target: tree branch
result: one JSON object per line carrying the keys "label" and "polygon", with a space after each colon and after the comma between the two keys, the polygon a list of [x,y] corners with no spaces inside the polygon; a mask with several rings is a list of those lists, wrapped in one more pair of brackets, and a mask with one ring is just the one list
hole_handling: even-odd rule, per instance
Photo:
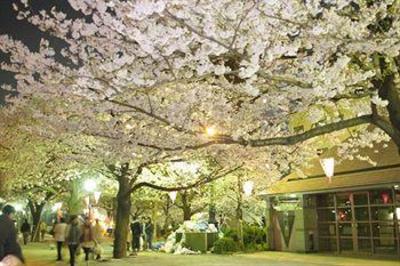
{"label": "tree branch", "polygon": [[210,177],[202,178],[191,184],[184,186],[171,187],[167,187],[150,183],[146,182],[141,182],[137,184],[133,187],[133,191],[143,187],[147,187],[158,190],[163,191],[171,192],[172,191],[177,191],[186,190],[205,184],[215,181],[223,177],[236,171],[242,167],[244,165],[240,165],[225,172],[221,174]]}
{"label": "tree branch", "polygon": [[222,144],[229,145],[238,145],[254,147],[260,147],[278,145],[284,145],[282,146],[293,145],[302,142],[308,139],[347,128],[364,124],[373,123],[371,115],[364,115],[362,116],[336,122],[326,125],[314,128],[299,134],[285,137],[280,137],[261,139],[254,139],[246,140],[242,138],[235,141],[231,136],[217,136],[212,140],[200,144],[194,145],[188,145],[176,147],[165,147],[159,146],[152,144],[138,143],[139,146],[151,148],[164,151],[194,150],[205,148],[214,145]]}

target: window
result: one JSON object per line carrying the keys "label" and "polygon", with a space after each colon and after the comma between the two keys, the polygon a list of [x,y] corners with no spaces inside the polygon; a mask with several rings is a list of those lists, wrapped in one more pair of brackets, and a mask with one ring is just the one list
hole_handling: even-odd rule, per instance
{"label": "window", "polygon": [[378,189],[370,192],[370,202],[372,205],[383,204],[392,204],[393,202],[391,189]]}

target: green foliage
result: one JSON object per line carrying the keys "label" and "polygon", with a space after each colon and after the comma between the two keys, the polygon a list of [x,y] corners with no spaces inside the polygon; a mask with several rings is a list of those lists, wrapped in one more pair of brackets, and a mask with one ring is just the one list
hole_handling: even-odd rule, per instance
{"label": "green foliage", "polygon": [[238,229],[230,228],[232,227],[228,227],[224,229],[223,230],[224,237],[230,238],[234,240],[235,242],[239,242],[240,240],[240,236],[237,230]]}
{"label": "green foliage", "polygon": [[256,225],[252,225],[244,224],[243,227],[243,241],[244,247],[241,247],[240,242],[240,234],[236,228],[227,228],[223,230],[224,236],[226,238],[230,238],[235,242],[237,246],[237,250],[252,251],[259,251],[266,250],[266,233],[264,229]]}
{"label": "green foliage", "polygon": [[245,248],[246,250],[250,248],[251,247],[253,248],[259,245],[261,245],[265,243],[266,237],[266,233],[264,229],[256,225],[244,225],[243,228],[243,237]]}
{"label": "green foliage", "polygon": [[237,251],[238,249],[238,245],[236,241],[235,241],[231,238],[227,237],[223,237],[215,242],[214,245],[214,253],[219,254],[230,254]]}

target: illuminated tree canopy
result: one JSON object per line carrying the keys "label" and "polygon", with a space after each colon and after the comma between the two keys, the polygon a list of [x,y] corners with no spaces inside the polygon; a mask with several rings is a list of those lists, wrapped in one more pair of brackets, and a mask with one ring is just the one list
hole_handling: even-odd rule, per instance
{"label": "illuminated tree canopy", "polygon": [[[139,179],[144,169],[173,160],[198,161],[207,157],[217,158],[224,171],[229,171],[243,165],[262,174],[268,173],[265,183],[273,182],[316,155],[316,150],[342,146],[338,150],[343,158],[372,143],[392,140],[400,150],[400,2],[395,0],[338,0],[304,1],[255,0],[249,1],[221,0],[141,0],[137,1],[109,0],[84,1],[68,0],[68,4],[40,10],[33,1],[21,0],[13,5],[17,18],[31,24],[43,33],[36,49],[10,35],[0,35],[0,51],[6,58],[0,68],[14,74],[16,85],[2,84],[3,89],[18,92],[17,96],[9,99],[6,109],[13,112],[39,101],[39,107],[32,108],[32,116],[41,123],[29,126],[28,132],[53,140],[72,135],[82,150],[74,155],[94,163],[117,179],[125,197],[142,186],[173,191],[177,183],[167,185]],[[0,149],[7,150],[7,141],[0,141]],[[204,184],[198,181],[187,186]]]}

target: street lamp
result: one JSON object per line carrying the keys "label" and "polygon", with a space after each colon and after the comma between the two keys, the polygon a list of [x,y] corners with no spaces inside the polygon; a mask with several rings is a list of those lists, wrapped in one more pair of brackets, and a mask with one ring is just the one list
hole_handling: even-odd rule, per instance
{"label": "street lamp", "polygon": [[86,197],[85,198],[85,202],[88,207],[88,216],[90,220],[93,216],[92,206],[90,198],[91,193],[93,193],[94,199],[94,204],[97,204],[101,195],[101,192],[99,191],[95,191],[97,186],[95,180],[91,179],[86,179],[83,185],[85,190],[87,191],[89,195]]}
{"label": "street lamp", "polygon": [[246,181],[245,183],[244,181],[243,188],[244,193],[247,197],[251,196],[253,190],[254,184],[254,182],[252,181]]}
{"label": "street lamp", "polygon": [[89,193],[94,191],[95,190],[97,186],[96,182],[92,179],[87,179],[89,180],[85,180],[84,184],[84,188],[88,193],[89,191]]}

